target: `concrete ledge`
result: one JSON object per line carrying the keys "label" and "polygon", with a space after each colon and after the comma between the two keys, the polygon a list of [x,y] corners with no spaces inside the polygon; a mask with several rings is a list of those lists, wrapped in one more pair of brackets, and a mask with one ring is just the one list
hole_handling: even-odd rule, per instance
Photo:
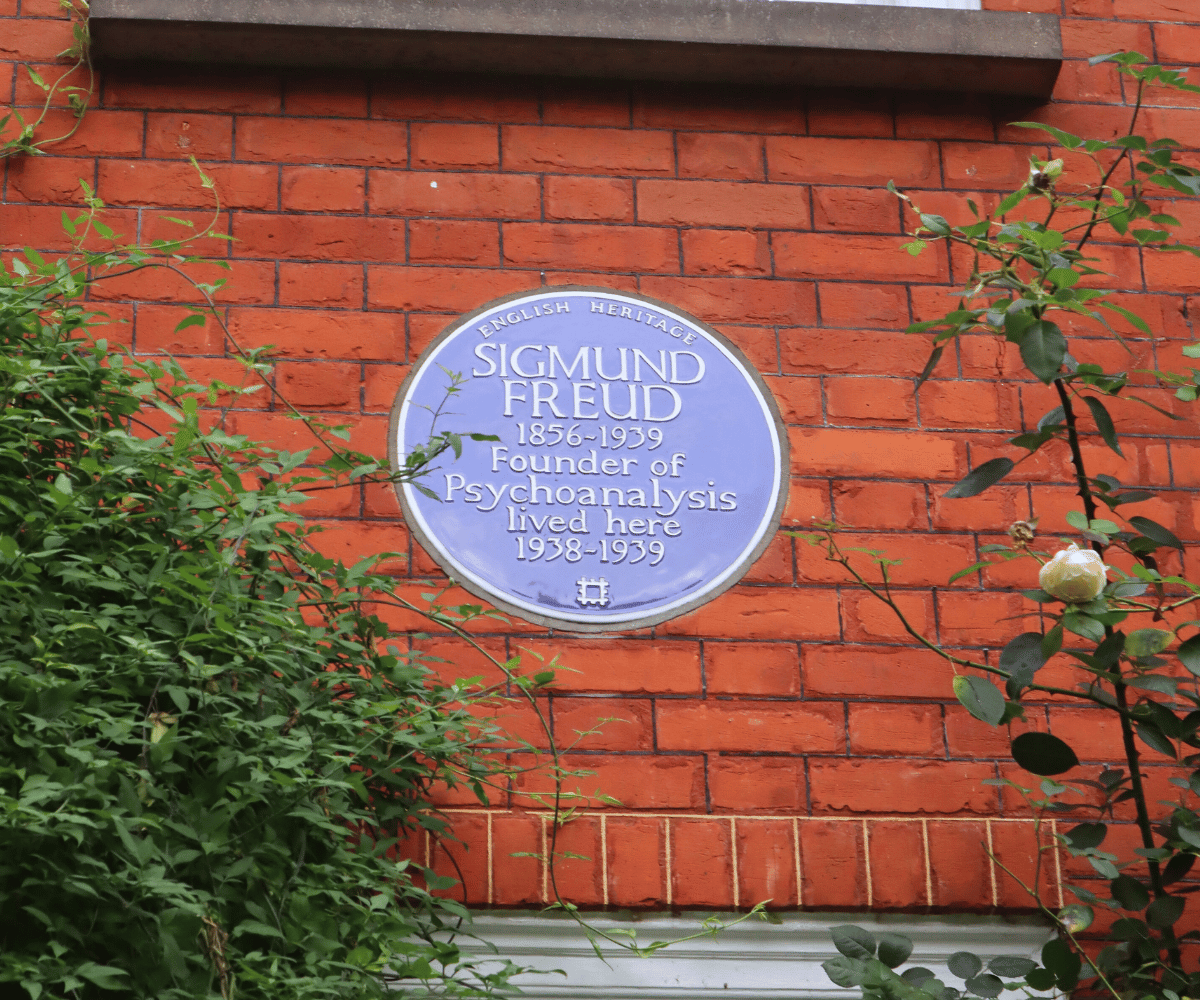
{"label": "concrete ledge", "polygon": [[1045,15],[773,0],[475,0],[91,0],[91,23],[97,59],[390,70],[394,69],[756,84],[941,90],[1048,98],[1062,62],[1058,17]]}

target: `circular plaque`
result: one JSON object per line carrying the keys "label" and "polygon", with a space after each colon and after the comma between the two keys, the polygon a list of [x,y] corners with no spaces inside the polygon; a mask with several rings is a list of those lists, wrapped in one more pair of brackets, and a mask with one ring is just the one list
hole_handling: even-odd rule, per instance
{"label": "circular plaque", "polygon": [[[397,487],[404,514],[418,540],[452,579],[495,606],[542,625],[580,632],[625,630],[650,626],[694,609],[734,584],[765,549],[778,526],[786,498],[788,462],[786,434],[769,390],[739,350],[715,330],[673,307],[641,296],[598,288],[556,287],[499,299],[455,322],[425,350],[397,395],[391,418],[390,455],[394,469],[434,434],[450,431],[464,436],[461,458],[446,450],[418,482]],[[496,441],[469,440],[471,434],[495,435]],[[449,393],[454,374],[462,379]]]}

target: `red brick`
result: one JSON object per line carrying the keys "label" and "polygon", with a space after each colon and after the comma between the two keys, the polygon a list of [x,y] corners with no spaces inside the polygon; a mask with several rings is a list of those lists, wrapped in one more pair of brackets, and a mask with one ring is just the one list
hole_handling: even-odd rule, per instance
{"label": "red brick", "polygon": [[955,188],[1015,190],[1024,184],[1029,176],[1029,162],[1031,155],[1044,160],[1047,152],[1044,133],[1037,130],[1028,130],[1027,142],[1041,144],[1037,146],[1006,146],[989,143],[942,143],[943,166],[947,186]]}
{"label": "red brick", "polygon": [[481,173],[406,172],[374,169],[369,174],[369,206],[372,214],[493,218],[536,218],[541,211],[539,182],[535,176],[510,176]]}
{"label": "red brick", "polygon": [[741,351],[752,366],[764,373],[778,373],[778,350],[776,333],[773,329],[760,326],[733,326],[723,324],[717,329],[723,334]]}
{"label": "red brick", "polygon": [[[141,156],[143,145],[144,115],[140,113],[95,109],[87,113],[80,124],[71,112],[49,111],[43,124],[44,135],[64,137],[54,144],[55,155]],[[78,130],[68,136],[78,123]]]}
{"label": "red brick", "polygon": [[437,75],[423,72],[410,75],[395,73],[374,81],[372,100],[372,114],[377,117],[394,119],[502,122],[535,122],[539,120],[539,98],[535,87],[509,77],[503,86],[494,86],[491,80],[483,84],[480,78],[461,75]]}
{"label": "red brick", "polygon": [[[382,572],[402,573],[406,571],[409,534],[403,524],[368,523],[353,521],[338,521],[320,525],[321,530],[312,536],[312,543],[316,550],[327,557],[351,566],[365,559],[388,553],[399,554],[381,561],[380,568]],[[248,433],[257,440],[268,440],[286,448],[282,442],[276,442],[273,435],[251,426],[243,413],[239,414],[238,433]],[[297,429],[295,437],[300,447],[290,448],[296,450],[317,444],[316,438],[299,421],[291,421]],[[278,426],[279,419],[263,414],[271,423],[258,423],[257,428]],[[468,790],[463,798],[468,802],[474,801]]]}
{"label": "red brick", "polygon": [[926,879],[924,838],[920,822],[893,822],[876,820],[868,824],[868,840],[871,862],[872,909],[893,910],[907,910],[922,909],[928,904]]}
{"label": "red brick", "polygon": [[283,167],[281,178],[281,192],[282,208],[286,211],[362,213],[364,208],[365,171],[361,169],[312,167]]}
{"label": "red brick", "polygon": [[491,125],[414,124],[411,129],[412,167],[421,168],[495,167],[499,165],[498,129]]}
{"label": "red brick", "polygon": [[685,272],[695,274],[738,275],[769,274],[772,268],[768,233],[737,230],[714,230],[690,229],[681,234]]}
{"label": "red brick", "polygon": [[758,180],[765,180],[765,167],[762,137],[749,135],[701,133],[680,133],[677,137],[677,151],[680,175],[686,177]]}
{"label": "red brick", "polygon": [[341,363],[337,364],[283,363],[276,366],[277,388],[289,402],[301,408],[331,410],[359,410],[360,388],[360,365]]}
{"label": "red brick", "polygon": [[891,95],[860,90],[821,90],[809,94],[807,101],[808,130],[811,135],[862,136],[883,136],[891,138],[894,132],[894,122]]}
{"label": "red brick", "polygon": [[801,882],[800,903],[804,908],[861,909],[868,905],[862,823],[856,822],[843,822],[820,820],[810,820],[799,823],[799,837],[801,860]]}
{"label": "red brick", "polygon": [[651,704],[649,700],[625,698],[619,699],[584,697],[555,697],[553,701],[553,721],[556,741],[563,750],[601,750],[618,751],[649,750],[653,748],[653,728]]}
{"label": "red brick", "polygon": [[792,547],[792,540],[789,533],[779,532],[771,541],[765,551],[753,564],[743,579],[747,583],[766,583],[791,585],[794,581]]}
{"label": "red brick", "polygon": [[817,485],[800,479],[791,479],[787,503],[782,520],[783,526],[797,526],[810,527],[813,520],[829,520],[832,515],[829,502],[828,488],[825,484]]}
{"label": "red brick", "polygon": [[896,137],[903,139],[917,139],[990,140],[995,132],[987,96],[971,94],[941,94],[909,93],[897,95],[896,118]]}
{"label": "red brick", "polygon": [[250,348],[273,343],[275,355],[286,357],[348,358],[397,361],[404,355],[404,332],[403,317],[391,314],[344,311],[234,309],[230,317],[230,331],[243,346]]}
{"label": "red brick", "polygon": [[658,746],[663,749],[692,750],[753,751],[836,753],[844,749],[843,711],[840,705],[795,704],[791,705],[768,701],[708,701],[699,702],[658,701],[656,708],[656,727]]}
{"label": "red brick", "polygon": [[1123,20],[1151,20],[1195,22],[1196,10],[1188,0],[1114,0],[1113,12],[1116,18]]}
{"label": "red brick", "polygon": [[235,212],[233,234],[238,241],[234,245],[237,255],[252,257],[383,262],[402,261],[405,253],[404,221],[400,220],[322,216],[253,215]]}
{"label": "red brick", "polygon": [[[111,278],[92,286],[91,295],[94,299],[200,303],[204,299],[192,282],[173,273],[154,268],[147,268],[124,276]],[[221,303],[254,304],[268,303],[274,301],[275,267],[271,262],[233,261],[227,269],[214,264],[188,264],[188,275],[197,282],[228,281],[218,296]]]}
{"label": "red brick", "polygon": [[916,426],[916,401],[912,380],[868,377],[833,377],[825,379],[826,412],[830,425],[887,426]]}
{"label": "red brick", "polygon": [[655,818],[651,819],[613,817],[607,820],[606,828],[609,905],[640,907],[661,905],[666,896],[665,871],[666,850],[664,837],[663,820]]}
{"label": "red brick", "polygon": [[796,696],[800,690],[799,654],[794,644],[774,643],[727,643],[707,642],[705,646],[704,658],[706,684],[709,694],[726,694],[772,696]]}
{"label": "red brick", "polygon": [[674,151],[671,133],[667,132],[616,129],[514,126],[504,126],[502,133],[503,164],[506,171],[554,171],[584,173],[629,173],[637,175],[669,174],[674,172]]}
{"label": "red brick", "polygon": [[[542,824],[536,817],[514,814],[510,815],[498,815],[493,818],[493,860],[494,902],[500,905],[537,904],[545,901],[542,891],[543,879],[543,864],[539,858],[543,857]],[[512,857],[517,853],[533,853],[538,857]]]}
{"label": "red brick", "polygon": [[414,268],[375,266],[368,269],[368,299],[372,308],[406,309],[453,313],[462,313],[475,308],[481,303],[503,295],[539,287],[538,271],[490,271],[475,269],[424,267]]}
{"label": "red brick", "polygon": [[604,865],[600,818],[592,816],[577,816],[560,827],[553,844],[548,846],[554,853],[552,875],[551,896],[555,889],[562,899],[580,906],[598,906],[604,903]]}
{"label": "red brick", "polygon": [[219,71],[210,66],[190,66],[182,63],[159,71],[138,70],[134,72],[114,71],[105,75],[105,102],[107,107],[218,112],[241,114],[273,114],[281,109],[281,81],[272,74],[253,71]]}
{"label": "red brick", "polygon": [[932,503],[930,512],[935,528],[967,530],[975,529],[982,525],[991,525],[1006,528],[1017,520],[1026,519],[1030,516],[1025,488],[1000,486],[991,488],[984,494],[971,498],[946,499],[945,492],[950,488],[939,486],[932,489]]}
{"label": "red brick", "polygon": [[493,663],[493,659],[503,662],[507,659],[502,640],[481,640],[478,649],[458,639],[445,640],[427,639],[414,644],[415,659],[433,672],[444,684],[460,683],[472,678],[479,678],[477,686],[486,687],[506,683],[507,675]]}
{"label": "red brick", "polygon": [[645,294],[674,303],[708,322],[805,324],[815,322],[816,316],[815,290],[811,284],[748,278],[663,278],[647,277],[642,280],[641,289]]}
{"label": "red brick", "polygon": [[942,820],[928,820],[927,825],[928,844],[932,889],[932,905],[951,910],[989,909],[992,901],[992,886],[991,863],[986,854],[987,830],[983,822],[954,822]]}
{"label": "red brick", "polygon": [[[842,592],[842,603],[845,635],[850,640],[872,643],[892,643],[909,640],[909,635],[900,619],[891,608],[868,592],[849,589]],[[903,591],[893,594],[893,599],[910,626],[923,636],[934,632],[933,602],[929,594]]]}
{"label": "red brick", "polygon": [[308,70],[284,81],[284,112],[290,116],[305,117],[309,116],[366,117],[368,112],[368,96],[366,78],[340,73],[325,73]]}
{"label": "red brick", "polygon": [[793,825],[790,821],[758,821],[744,820],[737,823],[737,836],[739,905],[744,908],[769,900],[769,909],[791,907],[799,904]]}
{"label": "red brick", "polygon": [[725,592],[703,609],[664,623],[657,627],[663,634],[684,635],[701,635],[722,638],[755,639],[793,639],[834,638],[839,634],[836,595],[828,591],[786,588],[742,587]]}
{"label": "red brick", "polygon": [[[1031,887],[1038,881],[1045,901],[1051,907],[1061,905],[1058,897],[1053,852],[1038,852],[1039,839],[1032,822],[1007,823],[994,821],[991,825],[991,848],[998,862],[1011,872],[1011,876],[997,865],[995,873],[999,906],[1009,909],[1035,910],[1037,903],[1014,879],[1013,875]],[[1051,841],[1048,825],[1042,832],[1042,844]]]}
{"label": "red brick", "polygon": [[1024,610],[1021,598],[1017,595],[998,593],[949,593],[939,591],[937,595],[939,614],[939,629],[942,642],[948,645],[968,645],[998,643],[1004,644],[1011,635],[1011,621],[1004,621],[1020,614]]}
{"label": "red brick", "polygon": [[919,398],[922,426],[928,428],[977,428],[991,430],[1020,430],[1020,414],[1018,393],[1016,387],[999,382],[953,381],[930,380],[921,387]]}
{"label": "red brick", "polygon": [[512,222],[503,224],[505,261],[518,266],[550,266],[570,268],[589,268],[604,271],[677,272],[679,267],[677,238],[671,229]]}
{"label": "red brick", "polygon": [[819,294],[823,321],[828,326],[872,326],[890,328],[904,327],[910,321],[907,291],[903,285],[862,284],[830,281],[819,284]]}
{"label": "red brick", "polygon": [[913,185],[937,185],[941,179],[935,143],[870,139],[839,139],[789,136],[766,138],[766,150],[769,179],[821,184],[885,185],[890,179],[901,187]]}
{"label": "red brick", "polygon": [[1164,63],[1190,65],[1194,60],[1196,51],[1200,48],[1200,25],[1166,24],[1154,24],[1153,29],[1156,57]]}
{"label": "red brick", "polygon": [[631,99],[628,86],[617,83],[613,84],[590,81],[583,83],[556,79],[546,87],[542,101],[542,121],[549,125],[571,125],[628,127],[631,123]]}
{"label": "red brick", "polygon": [[765,380],[775,399],[785,423],[792,424],[815,423],[821,420],[821,397],[819,379],[790,376],[767,376]]}
{"label": "red brick", "polygon": [[710,181],[642,180],[638,184],[638,217],[640,221],[664,224],[731,226],[742,228],[807,229],[810,225],[807,187],[738,182]]}
{"label": "red brick", "polygon": [[91,186],[94,180],[95,167],[94,160],[88,159],[53,157],[22,157],[11,157],[9,161],[7,192],[8,201],[17,201],[62,204],[81,204],[84,197],[81,179]]}
{"label": "red brick", "polygon": [[588,177],[548,176],[545,180],[545,197],[547,218],[598,221],[633,221],[633,184],[631,180]]}
{"label": "red brick", "polygon": [[900,204],[898,199],[888,190],[845,187],[813,187],[813,228],[820,230],[837,230],[855,232],[900,233]]}
{"label": "red brick", "polygon": [[237,154],[240,159],[274,162],[298,163],[349,164],[363,166],[408,166],[408,127],[402,123],[325,119],[263,118],[247,117],[237,120]]}
{"label": "red brick", "polygon": [[941,707],[936,705],[864,704],[850,704],[849,709],[849,752],[855,756],[876,755],[914,757],[939,757],[945,754]]}
{"label": "red brick", "polygon": [[804,114],[802,104],[793,92],[783,89],[768,91],[758,88],[731,87],[725,84],[682,83],[646,84],[634,94],[634,126],[640,126],[732,132],[772,132],[795,133],[804,131]]}
{"label": "red brick", "polygon": [[[63,210],[58,206],[9,204],[0,206],[0,245],[7,247],[31,246],[35,249],[47,251],[68,251],[72,245],[72,239],[64,229],[62,223]],[[105,221],[120,235],[132,237],[136,230],[136,220],[130,211],[114,210],[104,214]],[[88,246],[100,246],[106,242],[97,237],[89,241]]]}
{"label": "red brick", "polygon": [[[557,637],[552,641],[538,640],[522,641],[518,651],[531,651],[531,663],[548,664],[556,657],[559,668],[554,685],[554,690],[622,692],[631,694],[648,693],[699,694],[701,687],[699,646],[695,643],[581,638],[566,640]],[[536,654],[540,654],[543,660],[537,661]]]}
{"label": "red brick", "polygon": [[877,760],[835,762],[813,760],[808,767],[813,811],[821,812],[877,813],[951,815],[965,812],[984,815],[994,815],[998,798],[993,788],[981,784],[984,779],[995,776],[992,765],[956,762],[929,762]]}
{"label": "red brick", "polygon": [[233,119],[226,115],[188,114],[184,112],[152,112],[146,116],[146,155],[171,160],[185,160],[193,156],[200,160],[229,160],[233,154]]}
{"label": "red brick", "polygon": [[364,268],[360,265],[298,263],[280,262],[279,267],[279,304],[283,306],[351,307],[357,309],[363,306]]}
{"label": "red brick", "polygon": [[678,906],[714,906],[730,908],[734,905],[734,890],[732,864],[732,840],[730,824],[727,820],[705,819],[678,819],[671,822],[670,832],[672,903]]}
{"label": "red brick", "polygon": [[214,183],[214,190],[203,187],[196,169],[189,163],[142,160],[100,160],[96,194],[112,205],[151,205],[161,207],[187,207],[206,208],[219,203],[222,207],[271,211],[277,208],[278,192],[278,169],[272,165],[205,163],[200,168]]}
{"label": "red brick", "polygon": [[899,697],[931,697],[938,700],[948,696],[954,672],[947,661],[924,649],[908,647],[870,646],[834,646],[810,645],[804,647],[804,691],[811,697],[835,697],[847,695],[875,699],[882,696]]}
{"label": "red brick", "polygon": [[415,220],[409,223],[409,258],[412,263],[465,264],[496,266],[500,261],[499,227],[496,223],[438,220]]}
{"label": "red brick", "polygon": [[790,232],[776,234],[773,239],[777,275],[827,278],[851,275],[861,278],[885,280],[901,279],[917,282],[946,281],[948,276],[945,250],[940,244],[931,246],[915,257],[902,250],[899,237]]}
{"label": "red brick", "polygon": [[[705,793],[703,760],[698,756],[672,756],[664,754],[584,755],[565,755],[560,761],[566,769],[588,772],[582,776],[566,778],[565,788],[589,798],[588,808],[608,808],[612,803],[599,801],[597,792],[615,798],[623,810],[671,810],[704,811]],[[543,769],[518,775],[513,784],[524,794],[538,793],[543,799],[553,792],[553,780]]]}
{"label": "red brick", "polygon": [[790,428],[789,432],[794,470],[798,474],[854,475],[869,469],[872,475],[882,477],[954,479],[960,471],[959,445],[951,439],[930,434],[901,431],[884,431]]}
{"label": "red brick", "polygon": [[835,519],[840,525],[860,528],[925,529],[928,525],[925,487],[917,485],[898,483],[859,481],[838,481],[833,486]]}
{"label": "red brick", "polygon": [[174,355],[205,354],[219,354],[224,352],[224,334],[219,324],[211,314],[206,315],[202,325],[189,327],[177,333],[175,329],[180,322],[194,313],[190,310],[182,307],[141,304],[138,308],[136,323],[136,350],[140,353],[154,353],[165,351]]}
{"label": "red brick", "polygon": [[487,818],[483,816],[458,815],[454,817],[452,826],[446,835],[435,839],[432,846],[431,868],[440,876],[454,878],[459,884],[450,889],[434,890],[434,894],[457,900],[465,904],[479,905],[488,903],[488,853]]}
{"label": "red brick", "polygon": [[709,755],[709,785],[712,810],[718,813],[798,813],[807,810],[804,759],[753,756],[739,757]]}
{"label": "red brick", "polygon": [[53,62],[59,53],[73,45],[72,24],[64,20],[32,18],[27,17],[22,19],[5,19],[5,28],[0,45],[0,59],[36,62]]}

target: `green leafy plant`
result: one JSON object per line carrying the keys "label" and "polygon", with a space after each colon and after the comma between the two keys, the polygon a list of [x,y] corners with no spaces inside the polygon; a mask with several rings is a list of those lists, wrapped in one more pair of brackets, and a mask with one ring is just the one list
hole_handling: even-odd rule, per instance
{"label": "green leafy plant", "polygon": [[[143,267],[187,268],[186,240],[74,253],[53,261],[28,248],[0,277],[0,775],[0,995],[80,1000],[113,992],[136,997],[365,997],[409,979],[450,991],[487,992],[506,982],[514,968],[500,961],[483,972],[455,941],[465,909],[442,895],[454,882],[398,857],[403,837],[445,829],[428,800],[435,783],[483,788],[504,767],[490,752],[494,731],[472,709],[494,693],[438,681],[429,664],[390,634],[380,606],[394,603],[458,633],[480,608],[415,607],[396,593],[395,581],[368,561],[350,567],[319,555],[295,509],[306,488],[331,488],[359,478],[408,479],[462,442],[444,432],[398,473],[388,473],[373,458],[337,448],[335,432],[311,425],[330,446],[322,462],[223,432],[212,405],[230,404],[261,385],[195,384],[172,359],[135,358],[94,337],[103,320],[83,299],[91,283]],[[78,241],[112,238],[92,197],[87,211],[63,221]],[[246,357],[249,382],[262,359]]]}
{"label": "green leafy plant", "polygon": [[[1035,427],[1009,440],[1018,453],[983,462],[946,494],[949,498],[980,495],[1044,449],[1065,449],[1082,507],[1066,517],[1088,550],[1042,550],[1035,521],[1013,524],[1009,543],[982,546],[982,560],[952,575],[949,585],[1001,562],[1023,559],[1038,563],[1039,586],[1025,590],[1037,628],[1012,637],[995,662],[955,654],[922,635],[903,615],[888,574],[895,561],[870,551],[878,572],[867,578],[829,524],[808,539],[894,612],[911,637],[954,665],[954,694],[972,716],[995,727],[1023,717],[1023,699],[1050,695],[1099,708],[1117,718],[1122,738],[1111,762],[1094,778],[1070,776],[1080,761],[1071,745],[1051,733],[1023,732],[1010,742],[1013,760],[1040,783],[994,780],[1024,798],[1033,812],[1039,863],[1034,881],[1017,881],[1061,934],[1044,949],[1041,964],[1005,956],[988,962],[963,952],[949,963],[962,985],[948,986],[920,968],[897,974],[903,948],[875,948],[862,931],[840,930],[836,939],[843,958],[826,965],[833,980],[875,996],[952,1000],[962,994],[992,999],[1004,990],[1103,991],[1120,998],[1153,996],[1173,1000],[1200,991],[1200,970],[1185,964],[1183,945],[1200,937],[1181,923],[1192,886],[1181,884],[1200,852],[1200,819],[1194,797],[1200,786],[1200,658],[1200,621],[1184,620],[1200,597],[1200,587],[1169,567],[1182,564],[1183,543],[1167,527],[1133,510],[1160,494],[1087,470],[1082,422],[1090,418],[1096,437],[1117,455],[1123,454],[1114,401],[1125,400],[1178,420],[1169,407],[1197,399],[1200,370],[1114,370],[1074,358],[1060,319],[1098,329],[1127,346],[1114,323],[1153,339],[1153,328],[1103,287],[1111,281],[1093,247],[1099,233],[1149,252],[1200,254],[1171,235],[1178,222],[1156,199],[1200,195],[1200,171],[1177,161],[1173,139],[1149,140],[1135,132],[1146,87],[1200,94],[1180,73],[1153,64],[1135,52],[1093,58],[1093,64],[1111,63],[1136,86],[1129,132],[1112,141],[1086,139],[1045,124],[1015,123],[1048,134],[1064,151],[1061,158],[1032,161],[1028,181],[986,214],[970,201],[974,221],[961,226],[920,210],[910,197],[896,192],[920,218],[906,251],[919,254],[940,243],[973,262],[956,307],[939,319],[915,323],[908,332],[932,336],[932,352],[917,387],[936,370],[947,345],[967,336],[992,335],[1016,346],[1025,369],[1053,392],[1053,401]],[[1046,903],[1040,884],[1041,860],[1054,849],[1087,860],[1096,880],[1069,886],[1079,902],[1058,910]],[[1147,753],[1174,763],[1179,799],[1157,813],[1149,801],[1142,758]],[[1126,818],[1131,809],[1140,845],[1129,858],[1104,849],[1111,823]],[[1069,658],[1077,673],[1073,685],[1043,683],[1038,674],[1054,658]],[[1108,943],[1098,950],[1079,937],[1093,924],[1097,909],[1113,911]],[[1094,816],[1052,840],[1045,819],[1082,809]],[[1185,345],[1183,355],[1200,358],[1200,345]]]}
{"label": "green leafy plant", "polygon": [[[58,58],[71,64],[48,84],[34,68],[26,64],[24,68],[30,82],[45,94],[36,118],[28,122],[14,105],[0,119],[0,137],[8,132],[9,138],[0,138],[0,160],[17,155],[44,155],[46,148],[70,138],[80,127],[95,88],[95,75],[91,60],[87,0],[60,0],[60,7],[72,21],[72,44]],[[66,132],[48,137],[40,133],[58,99],[64,99],[73,119]],[[86,78],[86,87],[71,81]]]}

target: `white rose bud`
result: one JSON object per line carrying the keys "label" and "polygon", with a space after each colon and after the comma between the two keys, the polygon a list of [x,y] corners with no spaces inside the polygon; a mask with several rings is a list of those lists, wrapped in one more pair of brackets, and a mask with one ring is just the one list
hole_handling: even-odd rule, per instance
{"label": "white rose bud", "polygon": [[1107,569],[1099,554],[1090,549],[1081,550],[1073,542],[1067,549],[1060,551],[1040,569],[1038,580],[1040,587],[1053,596],[1070,603],[1080,603],[1092,600],[1100,595],[1107,583],[1106,573]]}

